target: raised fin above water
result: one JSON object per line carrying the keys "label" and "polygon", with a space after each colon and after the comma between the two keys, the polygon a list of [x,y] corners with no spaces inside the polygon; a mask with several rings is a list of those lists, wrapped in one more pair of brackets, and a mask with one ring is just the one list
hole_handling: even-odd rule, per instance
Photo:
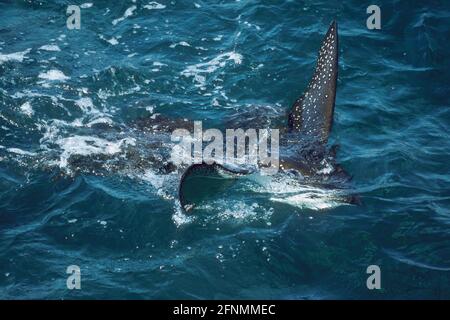
{"label": "raised fin above water", "polygon": [[[217,184],[213,182],[215,180],[224,179],[226,174],[232,178],[252,173],[252,171],[244,168],[233,167],[229,167],[216,163],[208,164],[204,162],[202,163],[190,165],[182,176],[180,181],[178,193],[180,205],[185,212],[191,211],[197,204],[197,202],[201,200],[202,191],[208,190],[207,195],[203,194],[203,196],[208,196],[212,193],[219,192],[228,185],[222,181]],[[233,180],[226,179],[231,182]]]}
{"label": "raised fin above water", "polygon": [[321,46],[314,74],[304,94],[298,99],[294,103],[289,114],[288,125],[290,131],[299,132],[307,138],[315,142],[326,143],[332,126],[337,83],[338,65],[338,41],[337,24],[334,20],[330,26]]}

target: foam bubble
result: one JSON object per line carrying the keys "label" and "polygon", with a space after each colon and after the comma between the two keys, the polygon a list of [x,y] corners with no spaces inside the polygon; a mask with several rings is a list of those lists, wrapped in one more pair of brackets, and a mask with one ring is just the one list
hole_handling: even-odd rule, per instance
{"label": "foam bubble", "polygon": [[26,102],[20,106],[20,111],[24,114],[30,117],[34,114],[34,111],[30,103],[30,102],[26,101],[28,102]]}
{"label": "foam bubble", "polygon": [[104,124],[113,125],[113,120],[107,117],[101,117],[87,123],[86,126],[88,127],[92,127],[93,125],[100,124]]}
{"label": "foam bubble", "polygon": [[233,52],[228,52],[221,54],[207,62],[197,64],[189,66],[182,71],[181,75],[188,77],[193,77],[195,82],[197,82],[197,86],[205,86],[206,77],[202,74],[208,74],[216,71],[216,70],[225,66],[227,61],[232,61],[236,64],[241,64],[243,58],[241,54],[231,51]]}
{"label": "foam bubble", "polygon": [[146,170],[142,178],[142,179],[151,183],[154,188],[159,189],[164,185],[164,181],[165,181],[164,175],[157,175],[156,173],[151,170]]}
{"label": "foam bubble", "polygon": [[41,50],[55,52],[61,51],[58,45],[44,45],[40,47],[39,50]]}
{"label": "foam bubble", "polygon": [[337,207],[344,204],[343,202],[339,201],[339,199],[335,194],[331,193],[321,193],[307,192],[307,193],[292,195],[294,196],[282,197],[271,197],[270,200],[277,202],[289,204],[289,205],[301,208],[306,208],[314,210],[318,210],[329,209]]}
{"label": "foam bubble", "polygon": [[263,193],[267,193],[273,195],[269,200],[276,202],[285,203],[300,208],[308,208],[314,210],[320,210],[334,208],[346,204],[343,200],[341,192],[337,190],[315,187],[305,184],[297,179],[287,176],[283,172],[280,175],[272,177],[253,176],[253,180],[258,184],[250,186],[253,191]]}
{"label": "foam bubble", "polygon": [[25,57],[25,55],[29,53],[31,50],[32,49],[27,49],[24,51],[7,54],[1,54],[0,52],[0,64],[5,63],[3,62],[15,61],[22,62]]}
{"label": "foam bubble", "polygon": [[174,207],[174,212],[172,216],[172,220],[177,227],[180,227],[187,224],[191,223],[195,218],[194,216],[189,216],[183,213],[183,211],[179,202],[177,201],[176,200]]}
{"label": "foam bubble", "polygon": [[185,41],[183,41],[170,45],[170,48],[174,48],[178,46],[190,47],[191,45]]}
{"label": "foam bubble", "polygon": [[112,45],[114,45],[114,46],[118,44],[119,44],[119,42],[116,38],[112,37],[111,39],[107,40],[106,41]]}
{"label": "foam bubble", "polygon": [[122,17],[115,19],[112,22],[113,25],[115,25],[120,22],[133,15],[134,11],[138,8],[134,5],[130,7],[125,11],[125,12]]}
{"label": "foam bubble", "polygon": [[109,43],[114,46],[119,44],[119,41],[114,37],[113,37],[110,39],[106,39],[103,35],[99,35],[100,39],[101,39]]}
{"label": "foam bubble", "polygon": [[38,75],[39,78],[52,81],[64,81],[70,79],[70,77],[66,76],[63,72],[59,70],[54,69],[46,72],[43,72]]}
{"label": "foam bubble", "polygon": [[84,156],[98,154],[102,154],[113,155],[121,152],[121,148],[126,145],[135,145],[135,139],[131,138],[125,138],[114,142],[99,138],[90,136],[80,136],[76,135],[71,137],[58,139],[56,142],[60,147],[63,151],[60,157],[59,166],[62,168],[67,167],[68,160],[71,155],[82,155]]}
{"label": "foam bubble", "polygon": [[142,6],[146,9],[150,10],[161,9],[165,9],[166,7],[166,6],[157,2],[151,2],[147,5]]}
{"label": "foam bubble", "polygon": [[31,156],[35,156],[37,154],[35,153],[26,151],[19,148],[8,148],[7,151],[13,153],[21,155]]}
{"label": "foam bubble", "polygon": [[323,166],[323,168],[317,171],[318,174],[322,174],[326,175],[331,173],[332,171],[333,173],[334,167],[332,165],[325,160],[324,159],[321,163]]}
{"label": "foam bubble", "polygon": [[249,204],[243,201],[238,201],[230,205],[232,206],[227,208],[217,215],[222,220],[228,220],[230,219],[246,221],[252,221],[256,220],[260,218],[267,219],[271,216],[273,212],[273,208],[267,209],[256,203]]}

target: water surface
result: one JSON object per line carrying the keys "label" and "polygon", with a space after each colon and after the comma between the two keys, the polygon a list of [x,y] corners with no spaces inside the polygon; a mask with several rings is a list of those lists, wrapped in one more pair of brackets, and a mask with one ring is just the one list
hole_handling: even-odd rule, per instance
{"label": "water surface", "polygon": [[[203,298],[356,299],[450,298],[450,153],[449,66],[450,7],[445,1],[378,1],[382,14],[382,30],[366,29],[366,5],[358,1],[229,1],[92,1],[81,6],[81,30],[66,29],[66,10],[71,1],[47,1],[1,1],[0,6],[0,299],[33,298],[67,299],[80,298],[198,299]],[[340,145],[338,160],[353,176],[352,187],[361,195],[362,205],[313,210],[270,200],[268,195],[243,191],[239,184],[205,204],[200,215],[189,219],[177,213],[172,202],[158,191],[166,181],[148,167],[145,175],[127,172],[105,174],[92,172],[71,175],[66,161],[75,153],[122,157],[124,149],[140,136],[132,130],[113,131],[99,128],[123,127],[137,119],[157,114],[206,121],[211,128],[223,125],[223,119],[256,108],[268,107],[282,115],[305,88],[311,76],[322,38],[333,18],[339,22],[340,68],[332,142]],[[66,289],[66,269],[70,265],[79,265],[82,273],[82,290]],[[370,291],[366,286],[368,265],[380,265],[383,289]]]}

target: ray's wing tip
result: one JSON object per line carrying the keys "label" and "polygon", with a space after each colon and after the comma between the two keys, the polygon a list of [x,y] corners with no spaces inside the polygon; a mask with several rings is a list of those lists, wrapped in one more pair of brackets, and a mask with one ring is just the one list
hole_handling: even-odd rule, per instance
{"label": "ray's wing tip", "polygon": [[332,29],[336,30],[337,28],[337,23],[336,19],[333,19],[330,24],[330,29]]}
{"label": "ray's wing tip", "polygon": [[323,41],[323,46],[328,44],[332,46],[335,58],[337,65],[338,47],[338,25],[336,20],[333,20],[330,25],[325,37]]}
{"label": "ray's wing tip", "polygon": [[336,20],[332,20],[332,22],[331,22],[328,30],[327,35],[333,34],[336,38],[337,36],[338,28],[338,24]]}

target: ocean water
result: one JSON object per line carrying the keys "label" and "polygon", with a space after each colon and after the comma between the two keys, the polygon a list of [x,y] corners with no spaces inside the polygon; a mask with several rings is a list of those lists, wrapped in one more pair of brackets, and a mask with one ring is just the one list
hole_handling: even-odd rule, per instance
{"label": "ocean water", "polygon": [[[0,298],[89,299],[203,299],[238,298],[299,299],[450,299],[450,111],[449,107],[450,5],[447,1],[376,1],[381,9],[381,30],[367,30],[367,4],[356,1],[124,1],[2,1],[0,5]],[[361,205],[329,205],[300,198],[293,204],[274,200],[275,195],[249,187],[250,181],[238,183],[205,201],[196,215],[186,216],[174,207],[173,192],[164,190],[174,182],[144,162],[146,157],[157,155],[159,149],[145,142],[148,137],[131,124],[156,115],[202,121],[209,127],[223,127],[224,119],[245,120],[251,112],[282,116],[306,87],[311,76],[322,38],[333,18],[339,23],[340,64],[334,126],[330,140],[340,146],[336,160],[353,176],[351,186],[361,198]],[[73,4],[82,6],[80,30],[68,30],[66,8]],[[81,290],[70,290],[66,288],[67,266],[76,265],[81,269]],[[381,290],[368,290],[366,285],[368,265],[380,266]],[[131,166],[130,153],[143,157],[142,166]]]}

